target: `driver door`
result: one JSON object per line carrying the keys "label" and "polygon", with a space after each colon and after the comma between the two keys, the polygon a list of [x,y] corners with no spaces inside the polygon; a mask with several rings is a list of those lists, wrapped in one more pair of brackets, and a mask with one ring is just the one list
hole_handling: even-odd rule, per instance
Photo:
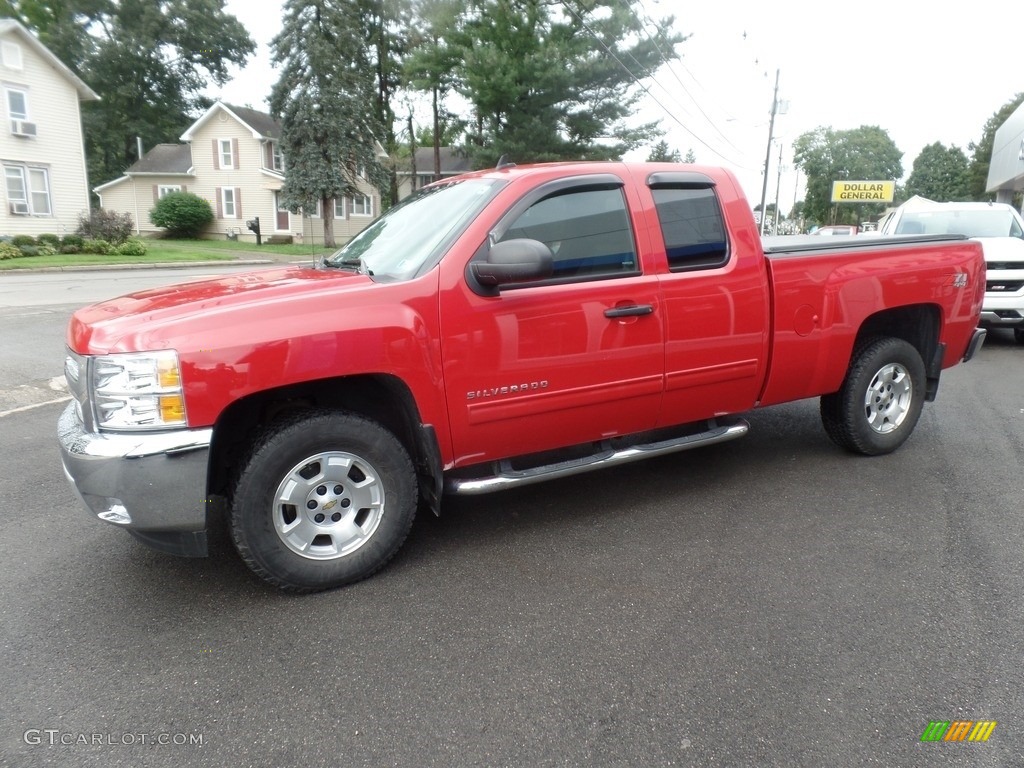
{"label": "driver door", "polygon": [[[663,389],[664,347],[658,277],[642,274],[632,225],[621,181],[610,173],[556,180],[533,190],[510,209],[491,231],[493,242],[522,237],[542,242],[553,252],[553,274],[548,279],[501,287],[490,296],[466,276],[441,301],[442,352],[448,409],[457,466],[559,448],[650,429],[656,424]],[[490,243],[484,243],[474,258],[485,258]]]}

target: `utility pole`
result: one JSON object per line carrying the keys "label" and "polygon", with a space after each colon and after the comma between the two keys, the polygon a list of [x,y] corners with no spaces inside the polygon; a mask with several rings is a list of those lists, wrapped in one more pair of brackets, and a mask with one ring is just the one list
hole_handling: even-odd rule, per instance
{"label": "utility pole", "polygon": [[769,126],[769,134],[763,173],[763,181],[760,208],[761,213],[760,218],[760,235],[764,233],[766,213],[765,207],[766,203],[768,179],[768,174],[773,136],[775,118],[778,108],[778,91],[780,70],[777,69],[771,112],[771,116]]}
{"label": "utility pole", "polygon": [[777,183],[776,198],[775,202],[776,206],[775,210],[774,219],[773,234],[778,234],[778,228],[780,217],[780,197],[781,175],[783,168],[782,164],[783,144],[780,140],[779,154],[777,168]]}

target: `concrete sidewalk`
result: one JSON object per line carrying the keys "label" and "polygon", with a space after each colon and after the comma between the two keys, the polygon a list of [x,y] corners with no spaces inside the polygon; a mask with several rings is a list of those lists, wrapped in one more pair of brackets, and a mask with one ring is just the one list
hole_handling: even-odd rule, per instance
{"label": "concrete sidewalk", "polygon": [[244,266],[263,266],[275,264],[288,265],[312,265],[314,256],[298,259],[295,254],[268,254],[263,258],[230,259],[224,260],[161,262],[79,265],[54,266],[4,270],[0,270],[0,280],[6,274],[30,274],[35,273],[101,271],[157,269],[186,269],[196,267],[223,266],[227,267]]}

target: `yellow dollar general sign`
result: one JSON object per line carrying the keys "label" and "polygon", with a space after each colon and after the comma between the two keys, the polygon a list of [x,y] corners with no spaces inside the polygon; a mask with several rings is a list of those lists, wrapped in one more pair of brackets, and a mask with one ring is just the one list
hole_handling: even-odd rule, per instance
{"label": "yellow dollar general sign", "polygon": [[921,741],[987,741],[996,725],[997,721],[930,721],[927,727],[921,736]]}
{"label": "yellow dollar general sign", "polygon": [[892,202],[894,198],[895,181],[834,181],[832,189],[832,202]]}

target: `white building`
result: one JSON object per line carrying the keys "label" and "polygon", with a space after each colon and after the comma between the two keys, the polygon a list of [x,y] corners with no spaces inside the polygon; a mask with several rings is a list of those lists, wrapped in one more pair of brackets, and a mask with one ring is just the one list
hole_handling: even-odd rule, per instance
{"label": "white building", "polygon": [[80,215],[89,211],[89,193],[80,108],[80,101],[97,100],[98,96],[18,21],[0,18],[0,83],[3,89],[5,122],[0,127],[0,159],[3,163],[5,203],[0,211],[0,235],[53,233],[58,236],[77,230]]}

